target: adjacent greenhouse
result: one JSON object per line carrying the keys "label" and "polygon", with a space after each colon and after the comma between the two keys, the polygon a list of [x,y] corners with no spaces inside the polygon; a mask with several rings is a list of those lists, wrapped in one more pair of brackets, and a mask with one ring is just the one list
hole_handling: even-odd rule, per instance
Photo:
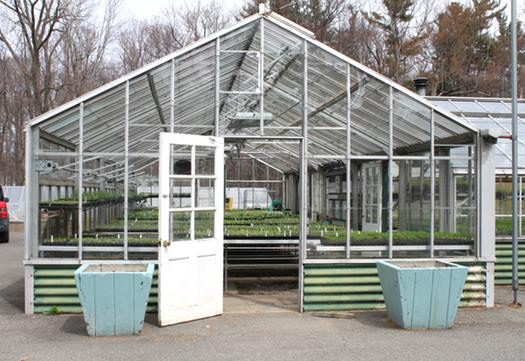
{"label": "adjacent greenhouse", "polygon": [[[193,44],[28,122],[26,130],[26,312],[44,312],[55,306],[63,312],[79,312],[78,298],[72,285],[72,270],[84,262],[163,262],[164,253],[183,244],[199,248],[213,243],[221,248],[219,257],[225,279],[200,279],[198,285],[227,281],[230,273],[243,267],[286,268],[297,274],[299,311],[384,308],[375,266],[377,259],[446,259],[469,266],[470,272],[461,305],[493,306],[495,247],[494,201],[497,132],[479,131],[475,125],[397,84],[315,40],[312,33],[271,12],[250,16],[232,27]],[[162,294],[169,296],[169,282],[154,283],[149,309],[154,312]],[[253,264],[245,265],[247,248]]]}
{"label": "adjacent greenhouse", "polygon": [[[512,122],[512,116],[511,99],[495,98],[453,97],[426,97],[434,104],[448,110],[459,117],[482,130],[500,131],[503,135],[495,146],[496,172],[496,197],[495,206],[496,228],[496,252],[495,285],[510,285],[512,281],[512,256],[511,252],[512,234],[512,146],[511,142]],[[525,169],[525,144],[523,140],[525,136],[525,100],[519,99],[518,104],[518,180],[519,189],[518,194],[519,223],[518,234],[521,241],[525,232],[525,205],[523,200]],[[520,254],[525,250],[525,244],[519,244]],[[456,177],[461,177],[461,168],[457,168]],[[519,256],[519,264],[525,262],[524,256]],[[519,273],[522,281],[525,274]]]}

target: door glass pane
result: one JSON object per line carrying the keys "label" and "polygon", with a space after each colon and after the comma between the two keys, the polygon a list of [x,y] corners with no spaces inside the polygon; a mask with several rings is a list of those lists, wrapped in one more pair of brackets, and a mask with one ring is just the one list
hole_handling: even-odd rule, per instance
{"label": "door glass pane", "polygon": [[199,239],[214,238],[214,211],[195,211],[195,240]]}
{"label": "door glass pane", "polygon": [[170,208],[180,208],[191,207],[191,180],[187,179],[170,179]]}
{"label": "door glass pane", "polygon": [[187,145],[179,145],[175,144],[171,146],[170,174],[175,175],[191,175],[191,146]]}
{"label": "door glass pane", "polygon": [[195,204],[196,207],[214,207],[214,194],[215,196],[214,187],[215,180],[211,179],[196,179],[196,186],[195,193],[196,191]]}
{"label": "door glass pane", "polygon": [[187,241],[191,239],[191,212],[171,212],[170,217],[170,235],[172,241]]}
{"label": "door glass pane", "polygon": [[215,147],[196,146],[196,155],[195,159],[196,165],[196,175],[214,175],[215,159]]}

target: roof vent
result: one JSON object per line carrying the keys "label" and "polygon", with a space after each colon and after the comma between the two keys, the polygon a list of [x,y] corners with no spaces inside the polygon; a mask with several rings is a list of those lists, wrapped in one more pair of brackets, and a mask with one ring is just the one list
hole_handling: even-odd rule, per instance
{"label": "roof vent", "polygon": [[428,79],[425,77],[418,77],[413,80],[416,93],[421,96],[425,96],[426,94],[426,90],[428,83]]}

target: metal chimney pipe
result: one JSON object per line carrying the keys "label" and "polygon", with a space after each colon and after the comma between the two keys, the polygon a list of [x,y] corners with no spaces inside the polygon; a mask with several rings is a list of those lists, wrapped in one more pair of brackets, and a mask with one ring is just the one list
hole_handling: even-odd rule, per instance
{"label": "metal chimney pipe", "polygon": [[428,79],[425,77],[418,77],[413,80],[416,93],[421,96],[425,96],[426,94],[426,88],[428,84]]}

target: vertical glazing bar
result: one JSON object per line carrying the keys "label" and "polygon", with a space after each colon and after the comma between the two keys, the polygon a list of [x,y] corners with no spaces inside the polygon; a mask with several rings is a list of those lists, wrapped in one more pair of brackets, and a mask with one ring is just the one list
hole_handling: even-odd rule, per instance
{"label": "vertical glazing bar", "polygon": [[[435,209],[435,164],[434,157],[435,153],[434,134],[434,111],[435,110],[431,109],[430,118],[430,168],[430,193],[431,191],[430,200],[430,257],[433,258],[434,256],[434,245]],[[440,174],[440,178],[445,175]]]}
{"label": "vertical glazing bar", "polygon": [[129,130],[129,79],[125,85],[125,120],[124,118],[125,126],[125,132],[124,167],[124,232],[124,260],[128,260],[128,219],[129,186]]}
{"label": "vertical glazing bar", "polygon": [[304,276],[303,260],[306,259],[307,220],[307,177],[308,161],[307,157],[308,135],[308,53],[307,42],[303,40],[303,50],[304,54],[303,67],[303,98],[302,121],[302,134],[303,138],[301,142],[300,168],[300,232],[299,249],[300,253],[299,262],[299,284],[300,312],[303,312]]}
{"label": "vertical glazing bar", "polygon": [[346,83],[346,93],[347,97],[346,108],[346,123],[347,121],[346,132],[347,141],[346,148],[346,258],[349,259],[351,254],[350,255],[351,237],[351,158],[350,160],[351,154],[351,67],[348,63],[346,69],[347,74]]}
{"label": "vertical glazing bar", "polygon": [[393,130],[394,114],[393,89],[390,85],[389,90],[389,135],[388,168],[388,257],[393,259]]}
{"label": "vertical glazing bar", "polygon": [[79,108],[79,143],[78,150],[79,154],[78,163],[79,161],[78,174],[78,258],[81,262],[83,258],[83,193],[83,145],[84,137],[83,133],[84,129],[83,119],[84,111],[84,103],[80,103]]}
{"label": "vertical glazing bar", "polygon": [[264,83],[264,44],[265,40],[264,33],[265,33],[264,26],[264,18],[260,18],[260,44],[259,67],[259,80],[260,102],[260,136],[264,135],[264,91],[265,90]]}
{"label": "vertical glazing bar", "polygon": [[216,54],[215,67],[215,111],[214,132],[214,136],[219,136],[219,130],[220,108],[220,37],[217,37],[215,45]]}
{"label": "vertical glazing bar", "polygon": [[482,149],[483,144],[482,144],[480,136],[475,137],[475,147],[476,181],[476,225],[475,244],[476,250],[475,250],[477,258],[481,257],[481,233],[482,235],[481,228],[482,226],[480,221],[481,219],[481,209],[482,199],[483,195],[481,191],[482,189],[482,178],[479,173],[481,170]]}
{"label": "vertical glazing bar", "polygon": [[[472,166],[473,150],[470,145],[468,148],[468,154],[469,158],[468,163],[468,202],[469,214],[468,218],[469,232],[475,233],[475,228],[473,222],[474,218],[471,213],[472,203],[472,199],[474,194],[473,183],[473,168]],[[453,214],[452,223],[454,225],[453,229],[455,233],[457,228],[456,225],[456,202],[457,196],[455,195],[457,187],[455,182],[454,184],[454,208],[452,214]]]}
{"label": "vertical glazing bar", "polygon": [[174,117],[175,115],[175,59],[171,59],[171,68],[170,89],[170,131],[174,133],[175,121]]}
{"label": "vertical glazing bar", "polygon": [[252,208],[254,209],[256,208],[255,201],[255,182],[253,182],[255,179],[255,171],[256,163],[254,158],[252,158],[252,177],[251,190]]}
{"label": "vertical glazing bar", "polygon": [[[273,182],[271,185],[269,181],[268,183],[266,183],[266,188],[268,191],[268,193],[266,195],[266,208],[267,210],[270,206],[270,201],[269,199],[271,195],[276,194],[272,192],[274,189]],[[270,179],[270,167],[266,166],[266,179],[268,182]]]}
{"label": "vertical glazing bar", "polygon": [[[35,192],[38,188],[37,180],[35,176],[37,174],[34,170],[34,147],[38,149],[38,142],[33,142],[33,128],[27,125],[25,128],[25,195],[26,222],[24,229],[25,247],[25,259],[27,260],[38,256],[33,250],[34,250],[36,242],[38,248],[39,238],[34,236],[39,233],[36,231],[38,222],[38,211],[36,211],[39,203],[38,196],[34,196],[39,192]],[[36,126],[35,129],[39,129]]]}
{"label": "vertical glazing bar", "polygon": [[281,183],[281,198],[283,206],[283,209],[289,208],[288,204],[288,200],[286,197],[286,177],[283,172]]}

